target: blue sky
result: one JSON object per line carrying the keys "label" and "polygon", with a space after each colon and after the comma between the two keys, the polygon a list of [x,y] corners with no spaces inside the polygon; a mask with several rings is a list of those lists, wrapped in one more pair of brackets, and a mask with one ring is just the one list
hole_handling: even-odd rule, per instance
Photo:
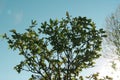
{"label": "blue sky", "polygon": [[[20,32],[24,32],[25,31],[24,29],[28,28],[32,19],[37,21],[40,26],[40,23],[44,21],[48,21],[50,18],[59,19],[65,17],[65,14],[67,10],[73,17],[78,16],[85,16],[92,19],[96,24],[96,25],[98,28],[103,27],[104,29],[105,17],[110,15],[113,11],[114,12],[117,7],[120,3],[120,0],[0,0],[0,34],[7,33],[9,33],[9,30],[14,29],[15,29]],[[19,74],[14,70],[13,69],[14,66],[19,63],[22,59],[17,53],[17,51],[14,51],[14,52],[8,48],[7,43],[2,39],[0,39],[0,76],[0,80],[26,80],[30,77],[30,73],[24,72],[23,72],[20,74]]]}

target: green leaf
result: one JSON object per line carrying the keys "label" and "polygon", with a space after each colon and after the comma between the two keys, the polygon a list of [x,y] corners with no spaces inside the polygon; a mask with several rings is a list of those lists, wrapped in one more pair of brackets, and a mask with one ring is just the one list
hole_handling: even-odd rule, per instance
{"label": "green leaf", "polygon": [[67,12],[66,11],[66,16],[69,17],[69,13]]}
{"label": "green leaf", "polygon": [[103,35],[100,37],[107,37],[107,35]]}
{"label": "green leaf", "polygon": [[10,30],[10,32],[16,33],[16,31],[17,30],[14,29]]}

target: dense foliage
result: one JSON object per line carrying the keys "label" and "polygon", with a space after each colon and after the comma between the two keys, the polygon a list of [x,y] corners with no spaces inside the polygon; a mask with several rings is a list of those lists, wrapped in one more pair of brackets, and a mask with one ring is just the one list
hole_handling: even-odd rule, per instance
{"label": "dense foliage", "polygon": [[93,61],[98,58],[99,58],[100,54],[98,52],[101,48],[102,37],[105,37],[105,31],[102,29],[97,30],[95,24],[91,19],[87,19],[86,17],[77,17],[71,18],[68,13],[67,11],[66,14],[66,18],[62,18],[61,20],[54,19],[56,20],[50,19],[49,22],[42,22],[40,27],[37,27],[37,22],[35,21],[30,22],[32,23],[30,27],[23,33],[19,33],[15,30],[14,29],[9,32],[13,32],[12,33],[10,37],[5,34],[4,37],[5,38],[6,38],[11,49],[16,50],[16,49],[19,50],[19,55],[24,56],[24,60],[14,67],[19,74],[22,70],[28,71],[33,73],[32,78],[31,76],[30,80],[35,80],[33,79],[37,78],[41,80],[74,80],[78,79],[79,80],[83,80],[83,79],[80,75],[80,73],[83,69],[91,67],[93,67],[95,62]]}

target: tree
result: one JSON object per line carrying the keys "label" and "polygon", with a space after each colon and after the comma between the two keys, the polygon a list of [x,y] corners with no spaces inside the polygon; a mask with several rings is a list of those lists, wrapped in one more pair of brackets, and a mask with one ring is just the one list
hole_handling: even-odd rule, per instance
{"label": "tree", "polygon": [[33,74],[29,80],[33,80],[36,78],[38,78],[40,80],[75,80],[79,78],[80,80],[84,80],[83,79],[80,75],[80,73],[83,69],[91,67],[93,67],[95,63],[94,60],[100,57],[100,54],[97,52],[101,50],[101,47],[102,37],[106,37],[105,33],[106,32],[102,29],[97,30],[95,24],[91,19],[87,19],[86,17],[80,17],[71,18],[68,13],[67,11],[66,14],[66,18],[62,18],[62,20],[60,20],[54,19],[56,20],[50,19],[49,22],[42,22],[40,27],[37,27],[37,22],[32,20],[31,25],[24,33],[19,33],[15,30],[14,29],[10,31],[12,34],[10,37],[5,34],[4,37],[8,42],[10,48],[14,50],[19,50],[19,55],[24,56],[24,60],[14,67],[17,72],[19,73],[23,70],[25,71],[32,72]]}
{"label": "tree", "polygon": [[[115,12],[114,12],[109,16],[106,18],[106,23],[105,21],[106,25],[105,25],[107,37],[106,40],[108,44],[109,48],[111,48],[111,53],[113,54],[108,53],[107,55],[107,59],[109,56],[113,56],[109,58],[112,59],[111,63],[111,67],[116,71],[114,72],[119,71],[120,67],[119,69],[118,63],[119,65],[118,61],[120,61],[120,6],[118,6],[118,7]],[[115,62],[116,61],[118,62]]]}
{"label": "tree", "polygon": [[114,45],[116,49],[116,53],[120,58],[120,6],[119,6],[116,11],[117,12],[112,13],[109,17],[106,18],[106,30],[107,36],[108,34],[107,41],[110,43],[108,44],[112,43],[113,47]]}

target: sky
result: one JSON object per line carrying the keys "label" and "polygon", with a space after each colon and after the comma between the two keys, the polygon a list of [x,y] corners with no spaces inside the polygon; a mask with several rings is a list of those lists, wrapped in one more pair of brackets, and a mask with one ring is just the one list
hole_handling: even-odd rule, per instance
{"label": "sky", "polygon": [[[104,28],[105,24],[105,18],[115,11],[118,5],[120,5],[120,0],[0,0],[0,34],[8,33],[9,35],[9,30],[14,29],[15,29],[19,32],[24,32],[26,28],[27,28],[30,26],[31,20],[37,20],[39,26],[41,22],[48,21],[50,18],[57,19],[55,18],[59,19],[64,18],[67,10],[72,17],[81,16],[85,16],[88,18],[92,19],[96,24],[97,28]],[[23,59],[22,57],[18,55],[17,51],[13,51],[9,49],[7,44],[5,40],[4,39],[0,39],[0,76],[0,80],[26,80],[30,77],[31,73],[23,72],[19,74],[13,69],[14,66],[18,64]],[[103,60],[102,62],[104,62]]]}

